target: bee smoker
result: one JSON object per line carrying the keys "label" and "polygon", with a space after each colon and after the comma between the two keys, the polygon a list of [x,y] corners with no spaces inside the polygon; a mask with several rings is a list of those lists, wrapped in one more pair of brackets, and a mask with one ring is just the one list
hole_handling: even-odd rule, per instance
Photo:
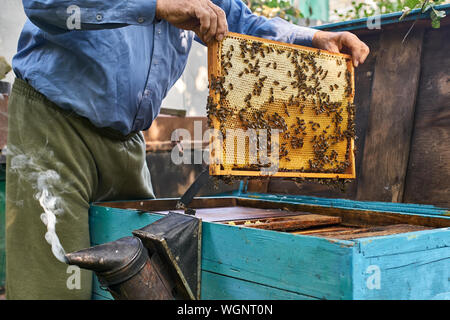
{"label": "bee smoker", "polygon": [[[116,300],[154,300],[193,299],[199,298],[199,276],[201,244],[201,220],[194,217],[176,213],[169,213],[167,216],[139,230],[132,232],[138,236],[125,237],[114,241],[65,255],[69,263],[95,272],[102,287],[106,288]],[[191,288],[194,283],[195,287]]]}

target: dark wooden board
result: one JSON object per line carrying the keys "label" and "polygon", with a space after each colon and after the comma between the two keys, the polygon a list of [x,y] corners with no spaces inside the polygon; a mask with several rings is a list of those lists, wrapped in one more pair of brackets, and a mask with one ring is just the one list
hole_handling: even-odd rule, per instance
{"label": "dark wooden board", "polygon": [[[330,216],[341,217],[344,224],[364,227],[389,225],[396,224],[406,224],[426,226],[439,228],[450,227],[450,219],[432,215],[427,216],[419,215],[413,215],[357,209],[350,209],[321,206],[306,204],[282,203],[275,201],[263,201],[256,199],[237,198],[231,197],[225,198],[197,198],[193,200],[191,207],[197,209],[206,209],[226,207],[245,207],[251,209],[263,209],[268,211],[281,213],[281,215],[297,215],[300,213],[311,213]],[[127,201],[123,201],[96,203],[95,205],[99,206],[142,211],[145,212],[165,212],[176,210],[177,199],[159,199],[157,200]]]}
{"label": "dark wooden board", "polygon": [[369,237],[375,237],[382,236],[419,231],[431,229],[426,227],[409,225],[401,224],[393,225],[380,227],[368,228],[350,228],[347,230],[327,231],[310,234],[314,236],[344,240],[348,240]]}
{"label": "dark wooden board", "polygon": [[[158,211],[171,210],[175,210],[177,205],[178,199],[159,199],[135,201],[116,201],[96,203],[97,206],[111,207],[115,208],[136,210],[153,212]],[[200,208],[210,208],[225,207],[236,206],[237,202],[237,199],[233,197],[219,197],[215,198],[194,198],[190,205],[191,208],[199,209]]]}
{"label": "dark wooden board", "polygon": [[375,68],[368,125],[366,134],[361,175],[358,185],[357,200],[366,200],[396,202],[402,201],[413,125],[416,97],[421,67],[421,50],[424,30],[415,28],[403,44],[403,32],[382,32],[380,39],[380,49]]}
{"label": "dark wooden board", "polygon": [[244,220],[237,221],[233,221],[225,222],[228,224],[260,229],[282,231],[298,230],[311,228],[315,227],[324,226],[336,225],[342,222],[341,218],[337,217],[313,214],[303,214],[299,215],[284,217],[277,217],[273,218]]}
{"label": "dark wooden board", "polygon": [[295,234],[316,236],[316,234],[328,232],[335,232],[344,231],[355,230],[359,228],[357,227],[351,227],[339,225],[340,226],[333,226],[325,227],[313,228],[305,230],[294,231],[289,233]]}
{"label": "dark wooden board", "polygon": [[287,211],[293,211],[306,212],[324,215],[341,217],[344,224],[364,227],[377,226],[381,226],[397,224],[407,224],[432,227],[439,228],[450,227],[450,219],[445,217],[402,214],[387,212],[373,211],[361,209],[351,209],[317,206],[306,204],[283,203],[267,201],[260,201],[256,199],[247,199],[239,198],[237,201],[237,205],[242,206],[248,206],[256,208],[260,207],[265,209],[274,208],[281,208]]}
{"label": "dark wooden board", "polygon": [[450,25],[437,30],[430,30],[426,32],[424,39],[423,65],[417,102],[415,122],[410,157],[406,179],[406,186],[404,196],[404,202],[417,203],[425,203],[443,207],[450,208],[450,53]]}

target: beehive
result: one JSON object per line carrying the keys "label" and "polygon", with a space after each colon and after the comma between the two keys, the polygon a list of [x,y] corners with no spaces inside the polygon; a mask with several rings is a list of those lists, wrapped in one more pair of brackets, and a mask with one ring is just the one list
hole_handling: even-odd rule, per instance
{"label": "beehive", "polygon": [[207,109],[211,127],[215,129],[210,150],[210,175],[258,176],[267,175],[283,177],[326,178],[355,178],[354,143],[354,78],[353,67],[350,56],[233,33],[229,33],[222,42],[215,42],[208,47],[208,62],[210,89]]}

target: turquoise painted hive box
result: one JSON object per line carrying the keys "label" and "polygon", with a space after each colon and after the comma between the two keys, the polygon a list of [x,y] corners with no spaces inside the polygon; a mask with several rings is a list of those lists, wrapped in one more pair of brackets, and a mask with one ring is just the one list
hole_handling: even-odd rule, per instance
{"label": "turquoise painted hive box", "polygon": [[[196,198],[192,204],[203,221],[201,295],[203,299],[450,299],[450,216],[447,210],[425,205],[383,203],[307,197],[246,194],[245,196]],[[91,206],[90,221],[92,246],[116,240],[161,218],[170,211],[176,211],[176,199],[156,199],[158,200],[98,203]],[[109,292],[102,290],[94,278],[93,299],[111,299]]]}

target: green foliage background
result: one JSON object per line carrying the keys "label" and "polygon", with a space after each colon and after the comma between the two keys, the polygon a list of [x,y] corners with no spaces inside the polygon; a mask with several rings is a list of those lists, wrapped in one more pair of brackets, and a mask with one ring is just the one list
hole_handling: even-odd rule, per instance
{"label": "green foliage background", "polygon": [[375,0],[373,5],[365,2],[357,1],[352,1],[352,8],[344,12],[340,12],[336,9],[335,12],[340,18],[340,20],[347,20],[356,19],[395,12],[403,11],[403,19],[411,10],[421,8],[423,13],[430,12],[430,18],[432,22],[432,26],[435,28],[440,28],[440,19],[445,17],[445,13],[435,9],[435,6],[444,3],[450,3],[446,0]]}
{"label": "green foliage background", "polygon": [[278,16],[286,20],[296,24],[298,23],[299,19],[304,17],[300,10],[292,5],[291,0],[242,0],[255,14],[262,15],[271,18]]}

